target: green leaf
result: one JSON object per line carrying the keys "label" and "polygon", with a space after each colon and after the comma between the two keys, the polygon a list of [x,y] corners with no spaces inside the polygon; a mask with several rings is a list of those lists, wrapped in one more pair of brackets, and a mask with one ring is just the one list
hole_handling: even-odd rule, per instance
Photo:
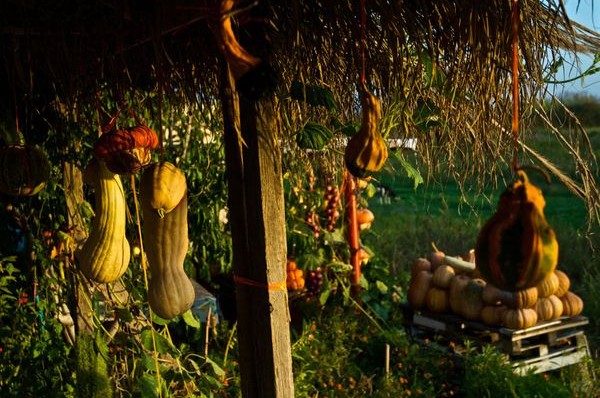
{"label": "green leaf", "polygon": [[[154,356],[149,355],[145,353],[142,353],[141,360],[143,368],[151,372],[156,372],[156,363],[153,357]],[[159,372],[160,370],[160,365],[159,367]]]}
{"label": "green leaf", "polygon": [[388,292],[388,286],[383,282],[379,280],[378,279],[375,283],[375,285],[380,292],[385,294],[386,293]]}
{"label": "green leaf", "polygon": [[209,358],[207,356],[206,358],[206,363],[210,365],[211,365],[212,368],[216,376],[221,376],[225,375],[225,371],[215,362]]}
{"label": "green leaf", "polygon": [[296,137],[296,141],[299,147],[305,149],[322,150],[329,142],[333,136],[333,132],[326,127],[320,124],[312,122],[307,122],[302,129],[297,132]]}
{"label": "green leaf", "polygon": [[158,325],[164,326],[167,325],[172,322],[172,320],[168,320],[160,317],[157,315],[153,313],[152,316],[152,322]]}
{"label": "green leaf", "polygon": [[156,376],[152,375],[153,374],[144,373],[140,379],[137,388],[141,394],[142,397],[146,397],[150,398],[159,396],[158,392],[158,385]]}
{"label": "green leaf", "polygon": [[318,106],[323,106],[327,108],[329,112],[335,112],[337,109],[337,105],[332,92],[330,89],[315,85],[305,84],[297,80],[292,83],[290,90],[290,97],[296,100],[303,101],[311,105]]}
{"label": "green leaf", "polygon": [[359,124],[351,123],[340,128],[339,131],[343,133],[345,135],[349,137],[351,137],[355,135],[360,129],[360,125]]}
{"label": "green leaf", "polygon": [[331,289],[327,289],[323,291],[322,291],[320,295],[319,296],[319,301],[322,306],[325,305],[331,292]]}
{"label": "green leaf", "polygon": [[200,323],[195,317],[190,309],[183,314],[182,317],[185,323],[189,326],[197,329],[201,327]]}
{"label": "green leaf", "polygon": [[404,170],[409,178],[413,179],[413,188],[415,189],[424,182],[424,180],[419,171],[412,166],[408,161],[400,156],[396,156],[401,166]]}
{"label": "green leaf", "polygon": [[146,349],[150,351],[154,351],[154,345],[152,339],[152,333],[154,333],[154,338],[156,345],[156,351],[160,354],[166,354],[175,350],[170,341],[160,334],[151,330],[152,329],[147,328],[141,332],[140,339],[142,346]]}

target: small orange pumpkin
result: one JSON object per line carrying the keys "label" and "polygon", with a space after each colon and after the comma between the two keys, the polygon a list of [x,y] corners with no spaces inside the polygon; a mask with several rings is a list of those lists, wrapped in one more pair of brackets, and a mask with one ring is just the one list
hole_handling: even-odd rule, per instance
{"label": "small orange pumpkin", "polygon": [[417,258],[413,263],[411,267],[411,278],[414,278],[419,272],[424,270],[427,271],[431,272],[432,270],[431,264],[429,260],[425,258]]}
{"label": "small orange pumpkin", "polygon": [[549,295],[551,296],[541,298],[537,301],[535,309],[538,315],[538,319],[541,321],[546,321],[558,319],[563,313],[564,307],[561,299],[554,295]]}
{"label": "small orange pumpkin", "polygon": [[146,126],[141,125],[126,129],[120,129],[107,132],[101,135],[96,142],[93,149],[94,157],[105,162],[109,170],[116,174],[130,174],[136,172],[151,162],[151,150],[158,148],[158,137],[156,133]]}
{"label": "small orange pumpkin", "polygon": [[441,251],[434,251],[429,254],[427,258],[430,262],[432,266],[432,270],[434,270],[438,267],[444,264],[445,260],[445,253]]}
{"label": "small orange pumpkin", "polygon": [[449,307],[448,294],[447,290],[436,287],[431,287],[428,291],[426,297],[426,306],[431,312],[438,313],[443,313],[447,311]]}
{"label": "small orange pumpkin", "polygon": [[522,308],[518,309],[509,309],[504,313],[503,318],[503,324],[506,328],[518,330],[519,329],[525,329],[534,326],[538,321],[537,314],[535,310],[531,308]]}
{"label": "small orange pumpkin", "polygon": [[428,271],[421,271],[413,278],[411,278],[407,295],[408,301],[414,309],[421,309],[425,307],[425,303],[427,295],[432,283],[432,273]]}
{"label": "small orange pumpkin", "polygon": [[538,291],[538,298],[545,298],[555,294],[559,287],[559,280],[555,272],[551,272],[543,280],[538,283],[536,287]]}
{"label": "small orange pumpkin", "polygon": [[560,299],[563,305],[563,316],[569,316],[571,317],[579,315],[583,310],[584,305],[583,301],[579,296],[572,292],[569,291],[563,295]]}
{"label": "small orange pumpkin", "polygon": [[356,216],[360,231],[361,230],[370,229],[371,225],[375,218],[374,215],[371,210],[367,209],[368,208],[365,208],[357,210],[357,214]]}
{"label": "small orange pumpkin", "polygon": [[433,285],[439,288],[444,289],[448,288],[451,280],[455,275],[454,268],[448,265],[443,265],[435,269],[433,273]]}
{"label": "small orange pumpkin", "polygon": [[456,315],[461,315],[462,310],[464,293],[463,293],[471,279],[471,278],[463,274],[459,274],[452,278],[449,285],[449,300],[450,308]]}
{"label": "small orange pumpkin", "polygon": [[554,294],[559,298],[566,294],[569,291],[570,287],[570,280],[566,273],[560,270],[555,270],[554,272],[558,279],[558,287],[555,292]]}
{"label": "small orange pumpkin", "polygon": [[508,299],[506,303],[510,308],[530,308],[535,305],[538,298],[538,292],[536,287],[530,287],[532,288],[522,289],[513,292],[509,292]]}

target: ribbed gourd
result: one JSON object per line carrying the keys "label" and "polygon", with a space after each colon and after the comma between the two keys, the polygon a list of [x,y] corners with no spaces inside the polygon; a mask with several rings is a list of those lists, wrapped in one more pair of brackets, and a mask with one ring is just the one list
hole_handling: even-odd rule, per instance
{"label": "ribbed gourd", "polygon": [[496,213],[488,220],[479,233],[475,252],[477,266],[485,280],[504,290],[514,291],[533,287],[555,269],[558,261],[558,245],[554,231],[546,220],[544,213],[545,201],[539,188],[530,183],[526,173],[522,170],[518,170],[518,179],[502,193]]}
{"label": "ribbed gourd", "polygon": [[99,283],[113,282],[124,274],[129,264],[131,252],[129,243],[126,237],[126,202],[123,187],[119,176],[108,170],[104,162],[92,160],[86,168],[84,175],[85,182],[94,188],[95,194],[95,213],[90,234],[81,249],[76,252],[80,270],[88,278]]}
{"label": "ribbed gourd", "polygon": [[161,217],[152,205],[151,201],[154,189],[163,189],[155,184],[155,178],[142,178],[140,185],[140,200],[142,205],[143,223],[143,242],[150,271],[150,277],[148,297],[150,307],[160,318],[171,319],[186,312],[190,309],[195,299],[195,292],[192,284],[184,269],[184,263],[189,246],[187,215],[187,191],[183,196],[175,208]]}
{"label": "ribbed gourd", "polygon": [[362,121],[360,130],[352,136],[346,147],[344,155],[345,165],[352,175],[359,178],[363,178],[372,172],[377,172],[383,167],[388,157],[388,149],[379,129],[379,122],[381,118],[381,106],[380,102],[363,83],[361,96],[362,108]]}

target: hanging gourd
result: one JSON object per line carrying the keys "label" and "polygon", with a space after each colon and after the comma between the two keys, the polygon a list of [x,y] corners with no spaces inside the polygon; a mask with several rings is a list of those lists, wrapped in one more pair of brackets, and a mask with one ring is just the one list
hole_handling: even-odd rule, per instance
{"label": "hanging gourd", "polygon": [[101,283],[113,282],[124,274],[129,264],[131,252],[129,243],[126,237],[126,199],[120,177],[109,170],[103,162],[93,159],[84,171],[84,179],[87,184],[93,187],[95,195],[95,213],[90,234],[82,248],[75,253],[78,260],[79,268],[86,277],[96,282]]}
{"label": "hanging gourd", "polygon": [[517,170],[518,179],[502,193],[496,213],[488,220],[479,233],[475,252],[477,265],[484,279],[501,289],[513,291],[529,288],[534,286],[540,282],[550,273],[554,271],[558,260],[558,243],[554,232],[544,216],[544,211],[545,202],[540,189],[530,183],[526,173],[522,170]]}
{"label": "hanging gourd", "polygon": [[142,175],[141,180],[145,186],[152,187],[148,191],[149,196],[148,200],[151,208],[155,209],[161,218],[176,207],[186,193],[187,189],[186,177],[183,171],[168,161],[154,163],[145,169]]}
{"label": "hanging gourd", "polygon": [[388,149],[379,129],[379,122],[381,118],[381,105],[379,100],[372,94],[363,82],[361,92],[362,114],[362,122],[360,130],[351,138],[346,147],[344,155],[345,165],[353,176],[360,178],[366,177],[369,173],[379,171],[385,163],[388,157]]}
{"label": "hanging gourd", "polygon": [[143,223],[143,242],[147,257],[151,276],[148,291],[148,298],[150,307],[156,314],[165,319],[170,319],[182,314],[191,308],[195,298],[195,292],[191,281],[184,269],[184,264],[189,246],[187,214],[188,210],[187,190],[175,208],[161,217],[151,203],[152,193],[155,189],[156,180],[152,178],[142,178],[140,184],[140,199],[142,207]]}
{"label": "hanging gourd", "polygon": [[101,135],[96,142],[93,149],[94,157],[97,159],[105,162],[109,170],[116,174],[125,175],[135,173],[151,162],[151,150],[158,148],[158,136],[153,130],[143,125],[139,125],[132,128],[112,130]]}

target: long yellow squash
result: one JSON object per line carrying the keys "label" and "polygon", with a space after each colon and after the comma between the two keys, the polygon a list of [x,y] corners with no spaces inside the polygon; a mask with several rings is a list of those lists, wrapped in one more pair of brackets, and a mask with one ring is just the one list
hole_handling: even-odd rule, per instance
{"label": "long yellow squash", "polygon": [[93,160],[86,169],[84,174],[85,182],[93,187],[95,191],[95,216],[93,220],[90,235],[80,250],[75,253],[79,263],[79,267],[85,276],[98,283],[113,282],[125,273],[130,260],[130,246],[125,234],[126,224],[126,202],[123,187],[119,176],[108,170],[104,162]]}
{"label": "long yellow squash", "polygon": [[142,179],[140,186],[140,199],[142,204],[143,222],[143,241],[150,270],[150,279],[148,297],[150,308],[161,318],[170,319],[185,312],[190,309],[195,298],[195,292],[192,284],[184,269],[184,261],[189,247],[187,216],[187,192],[175,208],[161,217],[153,207],[151,201],[155,179]]}

